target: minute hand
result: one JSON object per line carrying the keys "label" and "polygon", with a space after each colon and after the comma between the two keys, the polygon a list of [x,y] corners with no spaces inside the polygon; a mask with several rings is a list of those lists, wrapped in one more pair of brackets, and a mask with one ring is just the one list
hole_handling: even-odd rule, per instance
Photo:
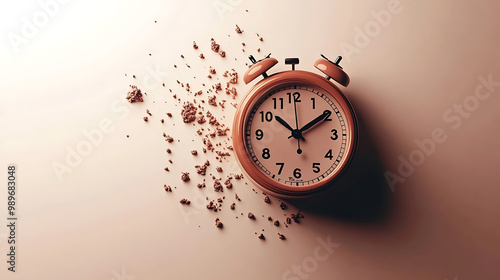
{"label": "minute hand", "polygon": [[298,130],[301,132],[303,132],[309,129],[321,121],[327,118],[331,115],[331,111],[327,110],[325,110],[322,114],[311,121],[305,125],[301,128]]}

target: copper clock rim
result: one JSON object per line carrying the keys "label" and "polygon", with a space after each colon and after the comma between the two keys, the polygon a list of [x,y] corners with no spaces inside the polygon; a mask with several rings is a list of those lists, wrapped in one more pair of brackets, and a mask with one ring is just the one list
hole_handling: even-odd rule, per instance
{"label": "copper clock rim", "polygon": [[[243,99],[238,108],[233,125],[233,146],[239,163],[247,175],[259,186],[272,194],[286,197],[309,196],[321,190],[333,181],[339,177],[349,164],[355,152],[357,141],[357,123],[355,114],[350,103],[338,87],[321,76],[311,72],[296,70],[294,71],[287,71],[274,74],[259,82],[249,91]],[[348,128],[347,132],[349,137],[346,146],[345,155],[332,173],[322,180],[308,186],[289,186],[275,181],[260,171],[250,157],[246,148],[246,140],[244,136],[245,126],[252,108],[272,89],[291,82],[300,83],[305,83],[320,88],[325,91],[337,101],[344,112]]]}

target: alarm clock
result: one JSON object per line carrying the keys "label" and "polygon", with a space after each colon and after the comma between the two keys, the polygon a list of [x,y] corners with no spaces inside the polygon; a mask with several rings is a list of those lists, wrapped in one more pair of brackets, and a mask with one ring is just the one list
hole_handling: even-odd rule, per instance
{"label": "alarm clock", "polygon": [[248,56],[252,64],[244,75],[243,79],[246,85],[260,76],[264,77],[252,87],[239,104],[233,123],[233,147],[240,166],[249,178],[266,193],[279,197],[290,198],[307,197],[316,194],[332,184],[348,166],[354,155],[357,142],[358,126],[354,110],[346,97],[332,80],[345,87],[349,84],[350,79],[339,64],[341,60],[340,55],[334,62],[323,56],[313,64],[323,75],[294,69],[299,62],[299,58],[287,58],[284,63],[291,65],[292,69],[269,75],[265,72],[279,62],[269,55],[258,61],[252,56]]}

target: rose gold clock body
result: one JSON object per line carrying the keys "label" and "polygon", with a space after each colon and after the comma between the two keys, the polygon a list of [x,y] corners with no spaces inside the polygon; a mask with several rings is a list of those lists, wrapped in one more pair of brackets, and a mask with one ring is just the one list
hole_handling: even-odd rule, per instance
{"label": "rose gold clock body", "polygon": [[[238,107],[233,124],[233,145],[239,163],[244,171],[253,182],[267,193],[280,197],[291,198],[307,197],[315,194],[331,184],[346,169],[354,155],[357,141],[357,123],[354,111],[350,103],[337,86],[324,77],[311,72],[294,70],[281,72],[270,76],[258,82],[246,95]],[[300,181],[286,182],[276,180],[275,176],[262,167],[252,149],[252,141],[249,137],[249,120],[257,119],[256,108],[265,103],[263,99],[270,99],[271,94],[282,88],[296,86],[315,89],[325,95],[326,100],[332,100],[335,105],[333,107],[338,109],[338,113],[344,123],[342,132],[340,132],[343,150],[341,156],[336,156],[334,164],[329,168],[329,172],[323,174],[322,178],[314,180],[307,184]],[[303,133],[309,142],[318,141],[312,147],[330,145],[328,141],[329,135],[312,138],[312,135],[319,135],[311,133]],[[296,143],[297,139],[286,138],[286,131],[272,143],[275,147],[278,145]],[[287,154],[281,154],[281,160],[287,164],[297,160],[296,151],[292,150]],[[311,119],[317,113],[305,112],[301,115],[309,116],[303,122]],[[292,127],[293,119],[288,118]],[[324,156],[316,153],[313,157]],[[336,118],[336,113],[331,115]],[[271,168],[276,166],[272,164]]]}

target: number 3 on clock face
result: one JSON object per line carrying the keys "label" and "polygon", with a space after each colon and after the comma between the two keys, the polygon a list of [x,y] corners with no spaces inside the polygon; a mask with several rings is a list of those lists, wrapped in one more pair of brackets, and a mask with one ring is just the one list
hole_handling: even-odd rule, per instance
{"label": "number 3 on clock face", "polygon": [[249,156],[257,168],[269,178],[277,183],[292,187],[306,187],[328,179],[346,155],[346,145],[349,139],[349,129],[344,110],[333,96],[321,88],[307,83],[292,83],[279,86],[268,92],[255,102],[250,111],[245,124],[245,146]]}

